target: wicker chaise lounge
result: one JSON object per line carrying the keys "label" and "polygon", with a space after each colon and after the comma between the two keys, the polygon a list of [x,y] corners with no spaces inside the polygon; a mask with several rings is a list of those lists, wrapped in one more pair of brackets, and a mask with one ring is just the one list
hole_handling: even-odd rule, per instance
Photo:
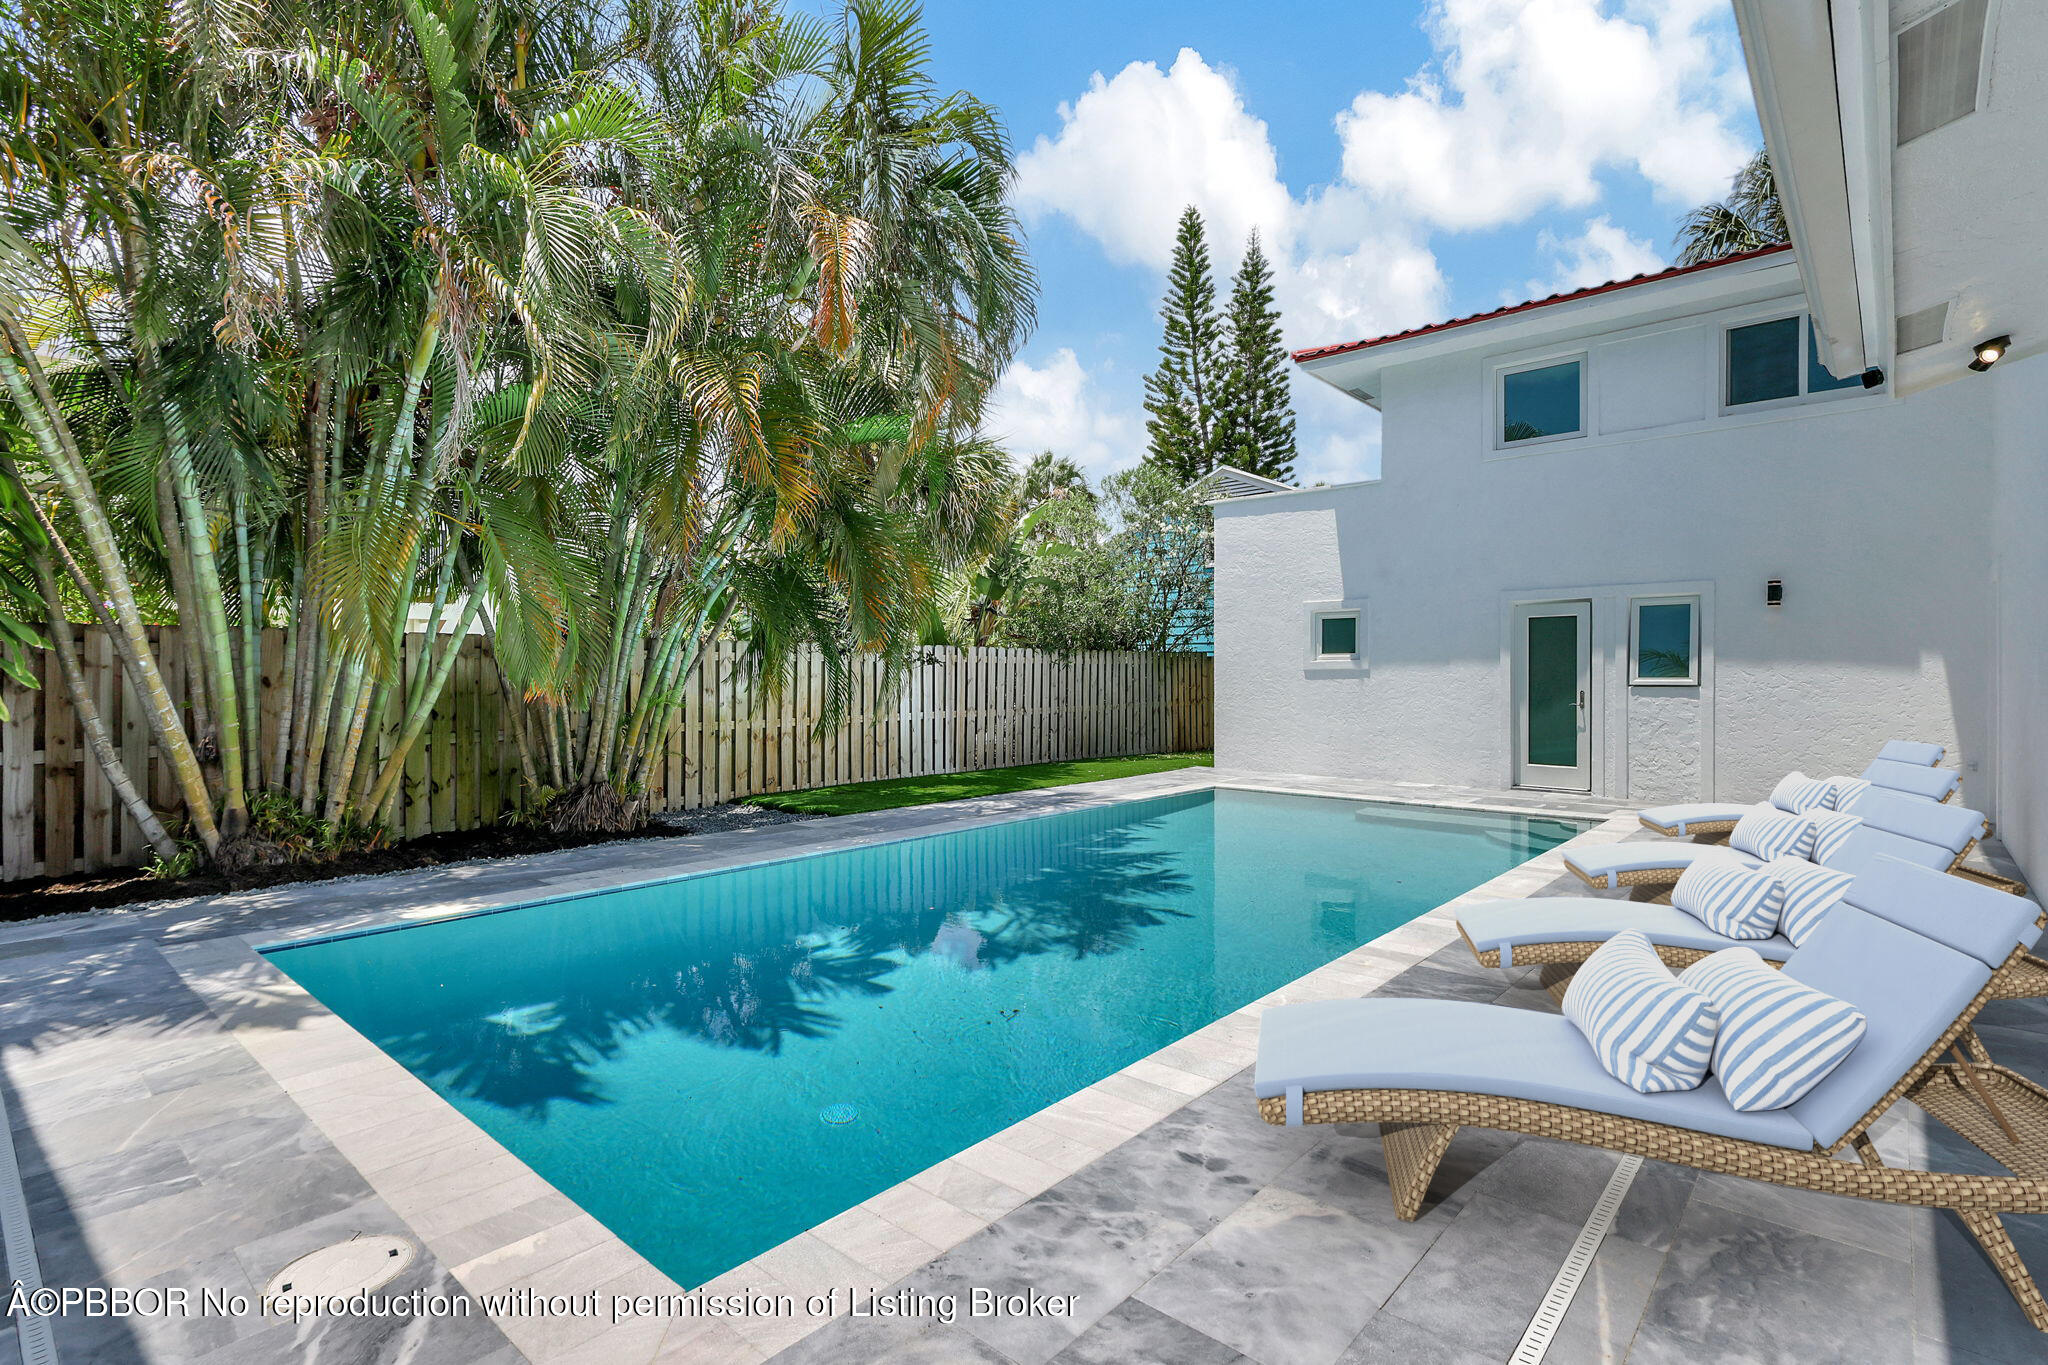
{"label": "wicker chaise lounge", "polygon": [[[1716,932],[1696,917],[1671,905],[1575,896],[1483,901],[1468,906],[1456,916],[1461,935],[1481,966],[1542,966],[1544,984],[1557,996],[1577,966],[1614,935],[1630,930],[1642,931],[1667,965],[1677,971],[1724,947],[1748,946],[1769,962],[1784,963],[1796,949],[1781,933],[1762,940],[1737,940]],[[1880,855],[1843,895],[1843,903],[1893,919],[1909,914],[1909,908],[1961,924],[1997,919],[2013,909],[2011,893]],[[1992,984],[1993,999],[2048,998],[2048,962],[2033,953],[2043,928],[2041,910],[2034,905],[2035,921],[2021,937],[2023,952],[2002,965]]]}
{"label": "wicker chaise lounge", "polygon": [[[1379,999],[1316,1002],[1275,1007],[1263,1016],[1254,1092],[1260,1113],[1271,1124],[1379,1122],[1397,1217],[1418,1218],[1433,1174],[1461,1126],[1485,1127],[1569,1141],[1769,1183],[1895,1204],[1954,1210],[1985,1251],[2033,1326],[2048,1333],[2048,1306],[2017,1253],[2000,1215],[2048,1212],[2048,1089],[1985,1059],[1970,1025],[1994,993],[1995,974],[2032,942],[2033,904],[2013,897],[1999,911],[1958,922],[1904,902],[1888,908],[1907,924],[1860,907],[1836,906],[1783,968],[1788,975],[1864,1012],[1867,1031],[1847,1060],[1786,1109],[1736,1111],[1712,1076],[1698,1089],[1643,1095],[1610,1076],[1568,1019],[1500,1006],[1441,1000]],[[2014,1173],[2004,1177],[1885,1167],[1867,1133],[1872,1124],[1902,1097],[1932,1114]],[[1969,1061],[1941,1062],[1951,1047],[1965,1048]]]}
{"label": "wicker chaise lounge", "polygon": [[[1863,792],[1843,809],[1864,821],[1817,863],[1838,870],[1861,874],[1877,856],[1887,856],[2017,891],[2025,890],[2018,882],[1963,865],[1989,827],[1981,812],[1873,788]],[[1692,863],[1707,858],[1739,858],[1752,867],[1763,861],[1723,845],[1634,841],[1572,850],[1563,855],[1566,867],[1594,890],[1672,886]]]}
{"label": "wicker chaise lounge", "polygon": [[[1646,808],[1638,813],[1642,826],[1665,836],[1707,838],[1729,834],[1752,805],[1732,802],[1685,802]],[[1870,763],[1861,774],[1862,780],[1877,788],[1940,804],[1951,802],[1959,788],[1959,773],[1951,770],[1878,759]]]}

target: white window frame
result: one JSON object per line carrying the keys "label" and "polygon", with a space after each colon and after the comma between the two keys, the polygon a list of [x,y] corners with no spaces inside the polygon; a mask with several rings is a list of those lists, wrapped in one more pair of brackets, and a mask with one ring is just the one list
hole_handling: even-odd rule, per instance
{"label": "white window frame", "polygon": [[[1496,369],[1494,378],[1493,447],[1495,451],[1515,452],[1561,441],[1584,439],[1589,434],[1588,417],[1591,408],[1589,350],[1579,350],[1503,366]],[[1512,375],[1569,364],[1576,363],[1578,367],[1580,421],[1577,430],[1511,441],[1505,439],[1506,416],[1505,380]]]}
{"label": "white window frame", "polygon": [[[1312,671],[1358,671],[1365,667],[1367,642],[1366,637],[1366,600],[1362,598],[1309,602],[1305,604],[1307,637],[1305,647],[1307,668]],[[1354,653],[1334,656],[1321,652],[1322,621],[1333,617],[1350,617],[1355,621]]]}
{"label": "white window frame", "polygon": [[[1630,687],[1672,686],[1677,687],[1697,687],[1701,683],[1702,598],[1697,594],[1631,596],[1628,603],[1628,649],[1627,662]],[[1645,677],[1639,674],[1639,650],[1641,639],[1639,611],[1643,606],[1687,605],[1690,609],[1689,674],[1684,677]]]}
{"label": "white window frame", "polygon": [[[1720,328],[1718,366],[1719,374],[1717,393],[1718,411],[1722,416],[1740,415],[1802,406],[1879,393],[1888,388],[1888,381],[1871,389],[1850,385],[1815,393],[1809,391],[1809,366],[1817,362],[1814,353],[1816,338],[1809,312],[1802,309],[1728,321]],[[1796,318],[1800,324],[1800,351],[1796,365],[1797,393],[1788,397],[1735,404],[1730,401],[1732,375],[1731,338],[1734,331],[1781,321]]]}

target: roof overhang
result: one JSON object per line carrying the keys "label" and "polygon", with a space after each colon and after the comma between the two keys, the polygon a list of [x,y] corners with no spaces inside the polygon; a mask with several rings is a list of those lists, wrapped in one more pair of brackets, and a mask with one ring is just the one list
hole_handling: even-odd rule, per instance
{"label": "roof overhang", "polygon": [[1757,107],[1815,327],[1822,364],[1841,378],[1872,368],[1890,370],[1894,358],[1890,42],[1889,6],[1878,0],[1733,0]]}
{"label": "roof overhang", "polygon": [[1302,370],[1374,408],[1380,408],[1385,372],[1393,367],[1479,349],[1503,351],[1621,330],[1670,318],[1797,293],[1802,279],[1792,251],[1777,248],[1609,285],[1373,341],[1296,354]]}

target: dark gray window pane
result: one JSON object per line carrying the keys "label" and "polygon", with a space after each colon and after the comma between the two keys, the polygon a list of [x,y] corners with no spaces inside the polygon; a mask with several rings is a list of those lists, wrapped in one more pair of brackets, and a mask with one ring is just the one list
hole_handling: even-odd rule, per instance
{"label": "dark gray window pane", "polygon": [[1320,619],[1320,637],[1319,654],[1326,656],[1348,656],[1357,654],[1357,618],[1352,616],[1325,616]]}
{"label": "dark gray window pane", "polygon": [[1689,678],[1692,674],[1693,605],[1689,603],[1642,604],[1637,611],[1636,676],[1645,679]]}
{"label": "dark gray window pane", "polygon": [[1859,372],[1844,379],[1837,379],[1819,363],[1817,342],[1809,322],[1807,389],[1810,394],[1861,386],[1862,380]]}
{"label": "dark gray window pane", "polygon": [[1503,376],[1503,442],[1511,442],[1580,431],[1580,362],[1576,361],[1513,373]]}
{"label": "dark gray window pane", "polygon": [[1578,741],[1577,691],[1579,654],[1578,621],[1575,615],[1531,617],[1527,623],[1527,734],[1524,740],[1527,763],[1573,769],[1577,765]]}
{"label": "dark gray window pane", "polygon": [[1728,403],[1732,406],[1797,396],[1801,355],[1801,319],[1788,318],[1731,329],[1728,333],[1729,386]]}

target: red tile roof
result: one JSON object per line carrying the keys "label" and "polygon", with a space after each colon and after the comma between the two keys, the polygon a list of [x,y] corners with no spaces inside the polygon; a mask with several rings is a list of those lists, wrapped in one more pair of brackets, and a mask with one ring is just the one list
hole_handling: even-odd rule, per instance
{"label": "red tile roof", "polygon": [[1608,293],[1646,283],[1663,280],[1790,250],[1790,244],[1775,244],[1753,250],[1601,284],[1370,339],[1303,349],[1291,353],[1297,363],[1339,354],[1348,353],[1553,305]]}

